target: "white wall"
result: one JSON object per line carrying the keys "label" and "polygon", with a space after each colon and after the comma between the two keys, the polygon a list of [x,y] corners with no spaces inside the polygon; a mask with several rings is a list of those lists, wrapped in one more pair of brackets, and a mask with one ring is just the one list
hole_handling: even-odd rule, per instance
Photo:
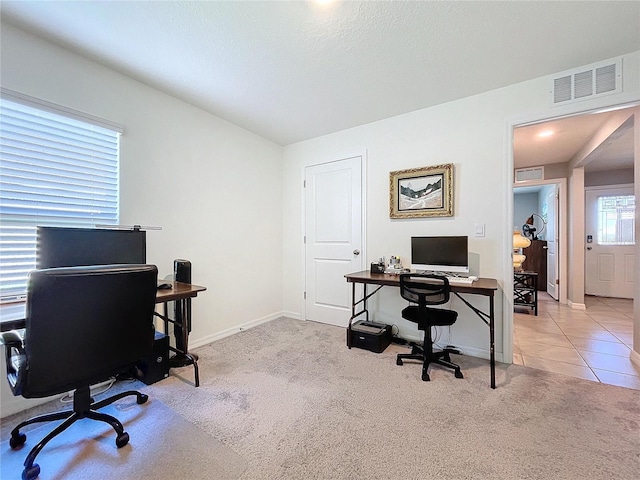
{"label": "white wall", "polygon": [[[287,254],[284,258],[284,310],[301,316],[303,311],[303,262],[301,194],[303,166],[340,159],[357,152],[367,151],[367,178],[366,221],[368,242],[366,264],[382,256],[399,255],[407,264],[410,254],[409,240],[412,235],[466,235],[470,237],[469,250],[476,262],[473,274],[497,278],[505,296],[504,306],[500,295],[497,299],[496,358],[510,360],[512,315],[511,234],[513,225],[512,184],[512,127],[521,123],[575,113],[640,98],[639,52],[624,57],[625,93],[560,107],[551,107],[549,95],[550,78],[540,78],[468,98],[398,116],[284,147],[284,195],[291,200],[284,206],[284,247]],[[454,218],[440,218],[389,220],[389,171],[433,165],[454,163]],[[451,329],[452,337],[448,340],[446,331],[443,341],[459,346],[468,353],[489,358],[487,327],[461,304],[453,302],[460,315],[459,320]],[[401,319],[399,312],[404,304],[395,290],[384,289],[369,303],[374,319],[398,325],[402,335],[419,337],[415,326]],[[485,238],[474,238],[474,224],[485,224]],[[477,305],[487,307],[480,299]]]}
{"label": "white wall", "polygon": [[[193,282],[208,288],[193,301],[193,328],[189,345],[197,346],[238,330],[239,326],[275,318],[282,314],[282,148],[275,144],[181,101],[21,31],[9,25],[1,24],[2,87],[123,124],[125,131],[121,141],[121,223],[161,226],[163,230],[147,232],[148,263],[157,264],[161,278],[172,273],[174,258],[190,259],[193,266]],[[13,402],[4,375],[0,382],[2,394],[2,415],[9,413],[7,405]]]}
{"label": "white wall", "polygon": [[624,169],[589,172],[585,172],[585,187],[598,186],[617,185],[633,183],[634,173],[633,167],[628,169]]}
{"label": "white wall", "polygon": [[539,212],[539,204],[540,196],[539,192],[532,192],[528,193],[514,193],[514,205],[513,226],[514,230],[522,230],[523,225],[531,214]]}

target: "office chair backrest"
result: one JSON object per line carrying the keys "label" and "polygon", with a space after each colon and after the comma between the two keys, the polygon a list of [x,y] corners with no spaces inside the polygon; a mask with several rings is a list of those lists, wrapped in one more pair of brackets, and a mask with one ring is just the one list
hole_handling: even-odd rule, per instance
{"label": "office chair backrest", "polygon": [[107,265],[103,266],[56,268],[31,271],[29,276],[27,298],[25,344],[27,367],[22,392],[23,397],[36,398],[56,394],[99,382],[125,370],[152,351],[154,335],[153,317],[157,285],[157,267],[153,265]]}
{"label": "office chair backrest", "polygon": [[400,274],[400,293],[403,298],[422,307],[429,305],[440,305],[448,302],[450,295],[450,286],[447,278],[441,275],[429,274],[410,274]]}

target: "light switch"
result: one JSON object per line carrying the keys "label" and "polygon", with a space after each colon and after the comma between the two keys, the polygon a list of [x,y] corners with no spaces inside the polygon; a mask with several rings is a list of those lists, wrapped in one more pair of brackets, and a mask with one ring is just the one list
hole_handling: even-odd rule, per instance
{"label": "light switch", "polygon": [[485,235],[485,224],[475,224],[475,237],[484,237]]}

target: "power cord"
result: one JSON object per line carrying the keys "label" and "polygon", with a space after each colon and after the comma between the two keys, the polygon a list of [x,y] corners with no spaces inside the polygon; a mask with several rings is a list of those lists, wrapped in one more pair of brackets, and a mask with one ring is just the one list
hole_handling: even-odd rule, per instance
{"label": "power cord", "polygon": [[[398,336],[399,332],[399,327],[395,324],[394,323],[391,327],[392,337],[391,339],[392,343],[400,345],[405,345],[408,343],[406,339],[403,338]],[[394,333],[394,329],[395,327],[395,331]]]}
{"label": "power cord", "polygon": [[[92,396],[100,395],[110,390],[117,380],[116,377],[113,377],[101,384],[95,385],[89,389]],[[69,403],[73,402],[73,391],[70,391],[60,398],[60,403]],[[99,391],[94,391],[101,387],[103,387],[103,389]]]}

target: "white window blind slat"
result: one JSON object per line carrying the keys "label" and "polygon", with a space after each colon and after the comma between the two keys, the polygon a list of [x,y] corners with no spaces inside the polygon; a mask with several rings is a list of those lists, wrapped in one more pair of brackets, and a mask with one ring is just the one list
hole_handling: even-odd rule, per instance
{"label": "white window blind slat", "polygon": [[109,155],[114,156],[114,162],[116,153],[112,144],[96,145],[92,148],[78,143],[74,144],[64,143],[58,140],[35,137],[18,136],[10,137],[3,138],[3,142],[0,146],[7,153],[11,153],[11,150],[31,154],[28,156],[38,155],[44,158],[48,155],[66,158],[73,158],[73,156],[90,161],[91,157],[95,155],[102,159],[108,159]]}
{"label": "white window blind slat", "polygon": [[36,266],[36,225],[85,227],[100,224],[118,224],[119,132],[82,120],[82,115],[69,117],[66,108],[61,116],[50,107],[42,110],[31,105],[25,105],[6,98],[0,98],[0,301],[25,294],[27,273]]}

